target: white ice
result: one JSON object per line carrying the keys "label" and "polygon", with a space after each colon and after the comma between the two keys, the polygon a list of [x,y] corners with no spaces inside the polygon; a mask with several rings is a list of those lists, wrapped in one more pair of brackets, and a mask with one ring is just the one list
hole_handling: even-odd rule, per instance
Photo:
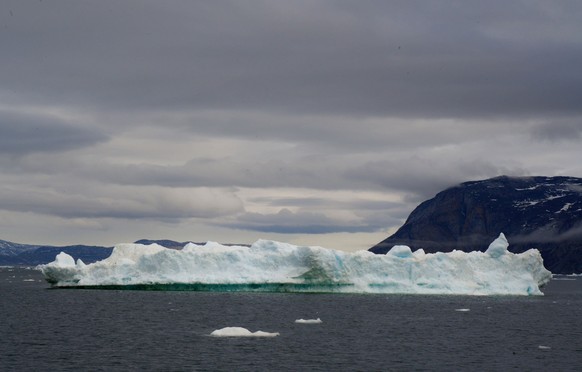
{"label": "white ice", "polygon": [[428,254],[421,249],[414,252],[407,246],[396,246],[385,255],[377,255],[367,251],[362,251],[350,253],[313,246],[299,246],[261,239],[250,246],[225,246],[212,242],[202,245],[189,243],[181,250],[168,249],[158,245],[120,244],[115,247],[110,257],[91,264],[75,263],[72,257],[61,252],[54,262],[39,266],[46,279],[55,286],[71,287],[80,286],[171,285],[177,284],[184,285],[211,286],[211,290],[247,290],[323,292],[441,294],[486,295],[542,295],[539,287],[551,280],[551,273],[545,269],[539,251],[532,249],[518,255],[507,251],[508,243],[504,235],[500,234],[490,245],[486,252],[457,252]]}
{"label": "white ice", "polygon": [[295,323],[304,324],[318,324],[322,323],[322,320],[319,318],[315,319],[299,319],[295,320]]}
{"label": "white ice", "polygon": [[273,337],[280,336],[278,332],[273,333],[260,331],[252,332],[245,328],[241,327],[226,327],[221,329],[216,330],[211,333],[210,336],[217,337]]}

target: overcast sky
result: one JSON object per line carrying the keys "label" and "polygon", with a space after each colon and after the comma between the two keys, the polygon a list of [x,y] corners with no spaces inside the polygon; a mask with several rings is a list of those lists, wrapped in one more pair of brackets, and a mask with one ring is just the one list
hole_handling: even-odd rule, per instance
{"label": "overcast sky", "polygon": [[417,204],[456,183],[502,175],[582,176],[582,3],[578,1],[143,1],[99,1],[3,0],[0,7],[0,239],[26,243],[110,245],[142,238],[247,243],[262,238],[348,250],[368,248],[397,230]]}

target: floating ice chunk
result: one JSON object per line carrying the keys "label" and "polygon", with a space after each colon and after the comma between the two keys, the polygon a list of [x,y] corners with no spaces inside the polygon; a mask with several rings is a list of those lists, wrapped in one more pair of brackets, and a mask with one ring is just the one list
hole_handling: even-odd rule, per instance
{"label": "floating ice chunk", "polygon": [[552,348],[549,346],[540,345],[539,344],[538,349],[543,350],[549,350]]}
{"label": "floating ice chunk", "polygon": [[460,309],[455,309],[455,311],[460,312],[468,312],[471,310],[468,308],[458,308]]}
{"label": "floating ice chunk", "polygon": [[124,264],[122,263],[130,264],[140,259],[145,256],[150,256],[169,249],[155,243],[147,245],[126,243],[124,244],[119,244],[115,246],[110,256],[106,259],[113,264]]}
{"label": "floating ice chunk", "polygon": [[74,267],[75,265],[75,261],[73,257],[64,252],[60,252],[56,257],[54,263],[56,264],[53,266],[66,267]]}
{"label": "floating ice chunk", "polygon": [[401,258],[408,258],[412,256],[413,254],[411,248],[407,246],[403,245],[394,245],[386,254]]}
{"label": "floating ice chunk", "polygon": [[211,333],[210,336],[217,337],[275,337],[280,335],[278,332],[272,333],[260,331],[252,332],[245,328],[241,327],[226,327],[221,329],[216,330]]}
{"label": "floating ice chunk", "polygon": [[424,249],[420,248],[413,252],[413,256],[417,258],[421,258],[426,255]]}
{"label": "floating ice chunk", "polygon": [[508,252],[507,249],[509,245],[508,241],[503,233],[500,233],[499,237],[491,243],[486,251],[486,253],[492,257],[493,258],[497,258],[503,255]]}
{"label": "floating ice chunk", "polygon": [[295,320],[295,323],[304,324],[318,324],[322,323],[322,320],[319,318],[315,319],[299,319]]}

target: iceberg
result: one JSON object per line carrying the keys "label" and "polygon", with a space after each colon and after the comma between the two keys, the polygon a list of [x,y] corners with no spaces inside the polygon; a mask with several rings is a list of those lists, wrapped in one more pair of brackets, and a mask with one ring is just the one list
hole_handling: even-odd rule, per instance
{"label": "iceberg", "polygon": [[241,327],[226,327],[221,329],[216,330],[211,333],[210,336],[215,337],[275,337],[281,335],[277,332],[272,333],[261,331],[252,332],[245,328]]}
{"label": "iceberg", "polygon": [[454,252],[427,254],[421,249],[413,252],[408,246],[395,246],[383,256],[368,251],[346,252],[314,246],[300,246],[268,240],[259,240],[250,246],[226,246],[213,242],[200,245],[189,243],[180,250],[170,249],[158,245],[120,244],[115,246],[110,257],[92,264],[84,264],[61,252],[53,262],[37,267],[54,287],[117,289],[229,291],[369,293],[488,295],[543,295],[539,288],[551,280],[551,273],[544,268],[539,250],[531,249],[518,255],[507,251],[508,241],[502,233],[485,252]]}
{"label": "iceberg", "polygon": [[303,318],[295,320],[295,323],[304,324],[318,324],[322,323],[322,320],[320,318],[314,319],[301,319]]}

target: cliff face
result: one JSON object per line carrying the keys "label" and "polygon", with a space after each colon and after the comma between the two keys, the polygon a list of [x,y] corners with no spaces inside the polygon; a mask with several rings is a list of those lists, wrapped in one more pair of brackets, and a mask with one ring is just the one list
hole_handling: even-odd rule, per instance
{"label": "cliff face", "polygon": [[374,253],[385,253],[393,246],[399,244],[410,246],[413,250],[423,248],[426,252],[449,251],[455,249],[464,251],[483,250],[503,231],[510,244],[509,250],[517,253],[532,248],[540,249],[546,268],[555,273],[582,273],[582,179],[570,177],[531,177],[515,178],[502,176],[486,180],[467,182],[440,192],[433,198],[422,203],[412,212],[403,226],[393,235],[370,249]]}

